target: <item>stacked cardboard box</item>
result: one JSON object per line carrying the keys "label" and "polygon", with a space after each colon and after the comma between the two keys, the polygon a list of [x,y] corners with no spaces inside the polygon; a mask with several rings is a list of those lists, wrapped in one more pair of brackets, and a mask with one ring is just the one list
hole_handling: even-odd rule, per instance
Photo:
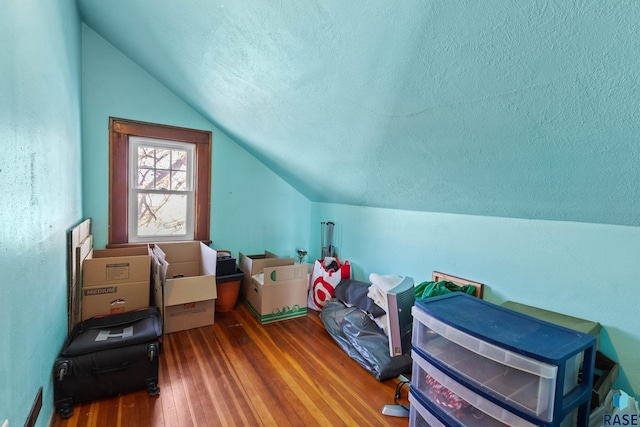
{"label": "stacked cardboard box", "polygon": [[92,250],[82,264],[82,321],[94,316],[120,313],[150,306],[151,255],[149,246],[140,247],[97,250]]}

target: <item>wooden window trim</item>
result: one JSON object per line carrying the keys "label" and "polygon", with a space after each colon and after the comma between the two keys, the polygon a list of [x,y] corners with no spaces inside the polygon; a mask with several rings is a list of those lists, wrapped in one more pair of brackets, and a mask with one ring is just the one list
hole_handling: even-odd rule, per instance
{"label": "wooden window trim", "polygon": [[109,228],[108,247],[114,247],[128,245],[128,175],[129,157],[128,153],[130,136],[137,136],[169,140],[195,144],[196,148],[195,181],[195,210],[194,239],[210,243],[209,235],[210,211],[211,165],[211,132],[198,130],[136,121],[118,118],[109,117]]}

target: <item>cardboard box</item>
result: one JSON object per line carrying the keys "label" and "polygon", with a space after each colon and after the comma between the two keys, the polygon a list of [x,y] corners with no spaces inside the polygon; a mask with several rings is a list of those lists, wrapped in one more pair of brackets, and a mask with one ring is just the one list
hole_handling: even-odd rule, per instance
{"label": "cardboard box", "polygon": [[618,364],[599,351],[597,350],[595,360],[595,368],[593,385],[592,389],[591,408],[592,410],[603,404],[608,393],[612,390],[613,386],[619,375],[619,369]]}
{"label": "cardboard box", "polygon": [[168,333],[195,328],[212,324],[215,314],[215,299],[188,303],[177,305],[173,305],[165,307],[164,314],[164,332]]}
{"label": "cardboard box", "polygon": [[593,335],[596,337],[596,349],[599,349],[601,327],[600,323],[582,319],[558,313],[530,306],[511,301],[508,301],[500,305],[506,308],[534,317],[541,320],[581,332]]}
{"label": "cardboard box", "polygon": [[304,263],[286,266],[264,268],[263,272],[253,276],[251,284],[245,302],[252,314],[256,316],[263,324],[307,315],[308,273],[308,267]]}
{"label": "cardboard box", "polygon": [[150,306],[151,274],[151,257],[150,248],[146,245],[141,247],[98,250],[92,250],[82,264],[82,320],[99,315],[120,313]]}
{"label": "cardboard box", "polygon": [[164,332],[169,333],[213,324],[215,316],[215,299],[217,298],[216,273],[217,251],[200,242],[155,243],[153,250],[154,266],[154,304],[160,308],[163,318]]}
{"label": "cardboard box", "polygon": [[[522,304],[510,301],[506,301],[502,306],[527,315],[583,333],[594,335],[596,338],[596,349],[599,349],[601,324],[597,322],[582,319]],[[591,406],[591,411],[603,403],[606,396],[611,389],[618,376],[618,364],[613,361],[599,351],[596,351],[595,362],[595,368],[592,391]]]}
{"label": "cardboard box", "polygon": [[249,255],[244,255],[241,251],[239,254],[239,266],[241,270],[245,272],[244,278],[241,284],[240,295],[241,299],[245,299],[251,286],[253,276],[263,271],[267,267],[273,267],[290,265],[294,264],[294,258],[281,258],[275,254],[267,251],[263,254]]}

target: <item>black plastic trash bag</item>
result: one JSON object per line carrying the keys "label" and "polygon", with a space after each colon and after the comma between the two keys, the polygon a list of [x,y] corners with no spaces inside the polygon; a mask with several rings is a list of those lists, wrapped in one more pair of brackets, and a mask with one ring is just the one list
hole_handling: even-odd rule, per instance
{"label": "black plastic trash bag", "polygon": [[330,299],[319,314],[327,331],[341,348],[352,358],[379,381],[383,381],[390,378],[396,377],[401,374],[407,374],[411,372],[412,360],[410,354],[399,356],[391,357],[389,353],[388,337],[365,312],[355,307],[348,307],[337,299]]}

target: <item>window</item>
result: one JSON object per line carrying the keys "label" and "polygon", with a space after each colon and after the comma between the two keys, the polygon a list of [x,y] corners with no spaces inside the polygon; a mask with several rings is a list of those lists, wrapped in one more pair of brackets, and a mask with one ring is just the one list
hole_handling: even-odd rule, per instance
{"label": "window", "polygon": [[131,243],[177,240],[196,240],[209,241],[210,179],[211,149],[211,132],[120,119],[110,118],[110,162],[109,247]]}
{"label": "window", "polygon": [[130,168],[128,206],[129,214],[128,230],[129,242],[145,242],[161,240],[193,240],[193,202],[194,198],[193,183],[193,145],[178,142],[136,137],[131,137],[129,141],[129,162]]}

